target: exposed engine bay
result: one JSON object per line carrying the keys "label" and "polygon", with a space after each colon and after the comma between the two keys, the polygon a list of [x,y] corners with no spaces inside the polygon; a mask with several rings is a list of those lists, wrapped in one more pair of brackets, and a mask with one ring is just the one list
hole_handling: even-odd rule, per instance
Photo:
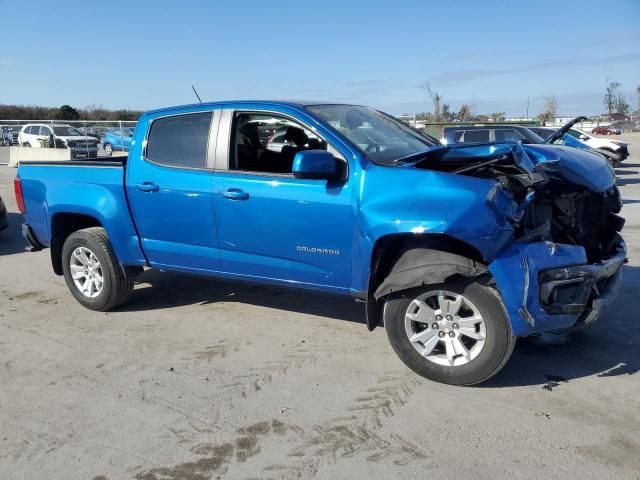
{"label": "exposed engine bay", "polygon": [[[575,167],[581,165],[573,159],[573,164],[564,164],[557,158],[539,160],[540,150],[529,154],[517,144],[494,144],[435,150],[426,158],[417,163],[415,167],[480,178],[497,180],[499,187],[510,193],[515,203],[510,220],[515,230],[514,240],[529,242],[548,241],[557,244],[579,245],[585,248],[589,263],[597,263],[616,254],[617,234],[624,226],[624,219],[617,215],[622,207],[619,191],[614,182],[605,185],[602,180],[598,188],[590,183],[586,175]],[[607,176],[611,182],[612,170],[601,170],[592,175]],[[581,157],[593,162],[600,160],[587,157]]]}

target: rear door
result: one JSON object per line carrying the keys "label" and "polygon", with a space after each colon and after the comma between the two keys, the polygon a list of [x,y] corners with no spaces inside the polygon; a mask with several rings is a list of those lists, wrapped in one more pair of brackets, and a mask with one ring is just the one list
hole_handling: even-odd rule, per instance
{"label": "rear door", "polygon": [[209,144],[214,145],[219,113],[210,111],[192,112],[154,118],[141,127],[147,131],[145,145],[134,145],[127,168],[127,191],[134,219],[140,235],[144,251],[152,266],[195,272],[219,270],[219,256],[211,189],[212,168],[209,162]]}

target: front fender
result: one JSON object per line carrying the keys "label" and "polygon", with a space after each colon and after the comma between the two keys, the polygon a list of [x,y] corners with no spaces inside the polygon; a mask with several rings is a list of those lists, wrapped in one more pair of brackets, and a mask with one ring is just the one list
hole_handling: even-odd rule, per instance
{"label": "front fender", "polygon": [[399,168],[374,166],[363,172],[360,202],[358,212],[360,218],[356,223],[360,228],[360,265],[354,265],[353,271],[358,275],[354,280],[354,290],[362,291],[367,289],[369,270],[361,267],[370,265],[372,252],[376,241],[386,236],[395,234],[430,235],[446,235],[472,247],[479,252],[487,263],[506,246],[513,236],[513,227],[507,218],[496,211],[496,181],[438,172],[408,168]]}

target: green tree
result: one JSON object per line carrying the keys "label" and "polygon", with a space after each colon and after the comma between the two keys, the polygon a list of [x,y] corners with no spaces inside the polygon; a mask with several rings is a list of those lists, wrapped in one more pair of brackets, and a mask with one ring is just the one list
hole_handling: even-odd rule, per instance
{"label": "green tree", "polygon": [[470,119],[472,115],[472,106],[469,104],[462,104],[457,114],[457,118],[461,121],[466,121]]}
{"label": "green tree", "polygon": [[54,119],[59,120],[79,120],[80,116],[79,112],[74,108],[69,105],[62,105],[54,115]]}
{"label": "green tree", "polygon": [[617,100],[619,95],[618,91],[621,85],[620,83],[613,81],[608,81],[607,79],[608,83],[605,90],[605,94],[603,99],[603,103],[607,111],[608,115],[612,114],[616,108]]}
{"label": "green tree", "polygon": [[441,113],[442,121],[446,122],[450,122],[451,121],[453,116],[451,111],[450,108],[449,104],[443,104]]}
{"label": "green tree", "polygon": [[615,101],[615,109],[616,113],[626,115],[630,113],[631,107],[623,94],[619,92],[617,97]]}

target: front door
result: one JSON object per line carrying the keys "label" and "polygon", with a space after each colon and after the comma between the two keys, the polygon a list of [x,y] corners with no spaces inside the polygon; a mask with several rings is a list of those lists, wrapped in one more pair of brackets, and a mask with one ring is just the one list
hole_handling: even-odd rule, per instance
{"label": "front door", "polygon": [[[350,287],[353,226],[350,183],[345,179],[336,183],[323,180],[296,179],[291,173],[293,158],[296,152],[305,149],[332,149],[317,133],[284,115],[256,112],[235,112],[232,116],[228,110],[222,118],[228,117],[227,128],[220,127],[218,156],[223,155],[228,161],[225,168],[216,170],[213,176],[213,199],[217,219],[222,271],[250,278],[280,281],[292,285],[300,284],[324,286],[333,291],[345,291]],[[281,141],[276,146],[274,139]]]}
{"label": "front door", "polygon": [[135,144],[130,155],[133,160],[127,167],[127,192],[144,251],[152,266],[194,272],[219,271],[219,254],[211,192],[212,169],[208,167],[208,148],[210,132],[217,127],[217,121],[211,121],[218,116],[209,112],[197,112],[158,118],[151,121],[145,147]]}

